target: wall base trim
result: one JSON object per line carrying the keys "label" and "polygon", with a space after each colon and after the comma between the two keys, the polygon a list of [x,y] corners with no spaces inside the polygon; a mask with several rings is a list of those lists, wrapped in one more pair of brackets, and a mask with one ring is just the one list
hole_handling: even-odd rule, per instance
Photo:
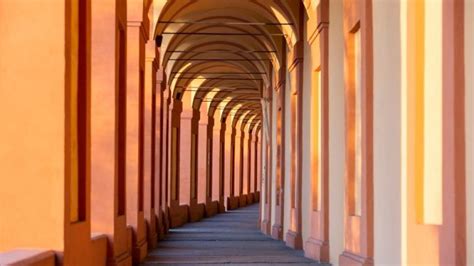
{"label": "wall base trim", "polygon": [[206,206],[202,203],[198,203],[200,204],[191,204],[189,208],[189,221],[192,222],[196,222],[201,220],[204,218]]}
{"label": "wall base trim", "polygon": [[136,242],[134,243],[132,251],[132,255],[134,264],[137,264],[141,262],[146,258],[148,251],[148,244],[146,238],[145,238],[138,242]]}
{"label": "wall base trim", "polygon": [[365,257],[346,251],[345,251],[340,255],[339,260],[339,262],[341,266],[347,265],[354,266],[373,266],[374,262],[372,258]]}
{"label": "wall base trim", "polygon": [[273,239],[279,240],[283,240],[283,226],[279,224],[274,224],[272,228],[272,230],[271,235]]}
{"label": "wall base trim", "polygon": [[301,233],[290,230],[288,230],[288,231],[286,234],[286,245],[294,249],[302,249],[303,247],[303,242]]}
{"label": "wall base trim", "polygon": [[305,257],[322,262],[329,262],[330,258],[329,253],[329,245],[328,241],[322,241],[322,240],[311,237],[305,242],[304,253],[305,251]]}
{"label": "wall base trim", "polygon": [[261,223],[261,230],[264,234],[268,235],[271,235],[271,228],[270,221],[266,220],[263,220]]}
{"label": "wall base trim", "polygon": [[188,214],[188,205],[179,205],[181,206],[169,207],[169,228],[174,228],[179,227],[183,225],[188,222],[189,219]]}

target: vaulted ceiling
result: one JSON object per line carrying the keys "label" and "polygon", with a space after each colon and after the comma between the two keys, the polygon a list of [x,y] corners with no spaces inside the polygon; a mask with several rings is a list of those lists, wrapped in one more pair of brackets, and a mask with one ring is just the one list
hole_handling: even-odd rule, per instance
{"label": "vaulted ceiling", "polygon": [[183,108],[199,110],[206,108],[210,116],[219,115],[218,119],[225,121],[230,116],[234,125],[239,119],[241,124],[246,124],[251,128],[261,121],[261,102],[264,88],[272,88],[273,72],[279,68],[285,58],[287,47],[292,47],[298,40],[300,34],[297,24],[300,5],[299,1],[290,0],[169,0],[163,6],[155,28],[154,36],[162,40],[160,51],[162,65],[168,75],[167,82],[173,97],[183,102]]}

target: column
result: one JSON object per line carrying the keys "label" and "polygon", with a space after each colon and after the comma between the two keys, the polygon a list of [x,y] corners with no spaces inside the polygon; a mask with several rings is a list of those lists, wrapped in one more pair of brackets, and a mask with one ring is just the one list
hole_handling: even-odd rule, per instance
{"label": "column", "polygon": [[[234,169],[235,171],[235,133],[229,125],[229,128],[225,130],[225,144],[226,148],[225,161],[226,161],[225,166],[225,179],[227,186],[225,191],[227,198],[227,209],[229,210],[237,208],[234,197],[235,193],[234,189],[235,185],[234,180],[235,174]],[[231,124],[231,120],[227,123]],[[226,118],[229,120],[231,118]]]}
{"label": "column", "polygon": [[240,118],[240,122],[238,124],[236,131],[240,133],[239,150],[239,163],[238,170],[239,168],[238,183],[239,207],[247,206],[246,205],[246,197],[244,194],[244,187],[245,165],[245,132],[241,129],[244,117],[244,115],[243,114]]}
{"label": "column", "polygon": [[211,161],[212,171],[212,200],[217,201],[218,207],[218,211],[222,212],[225,210],[223,197],[224,193],[224,176],[221,172],[221,168],[223,171],[224,164],[223,160],[224,152],[224,143],[225,139],[221,139],[221,122],[212,118],[208,118],[214,120],[213,124],[212,131],[208,134],[212,134],[212,157]]}
{"label": "column", "polygon": [[269,128],[264,127],[265,138],[262,144],[262,163],[264,160],[264,164],[262,166],[261,175],[263,179],[262,186],[264,201],[262,204],[264,205],[262,217],[261,228],[262,232],[267,235],[271,235],[271,166],[271,162],[270,158],[271,153],[270,146],[271,140],[266,137],[272,134],[267,132],[271,126],[271,122],[268,123],[270,124]]}
{"label": "column", "polygon": [[143,146],[144,84],[144,41],[145,36],[142,35],[142,23],[128,20],[127,25],[127,89],[126,126],[127,130],[126,141],[126,164],[127,218],[127,223],[133,228],[135,236],[132,245],[133,250],[132,254],[135,264],[143,260],[147,253],[147,244],[144,214],[144,196],[143,163]]}
{"label": "column", "polygon": [[250,129],[250,125],[248,125],[248,131],[247,150],[247,172],[246,176],[247,180],[246,185],[247,203],[249,204],[253,204],[254,202],[254,195],[252,192],[252,178],[253,170],[252,172],[254,165],[252,164],[253,156],[252,151],[253,145],[252,147],[253,140],[252,129]]}
{"label": "column", "polygon": [[219,212],[219,159],[214,161],[215,155],[219,156],[219,138],[214,133],[214,118],[208,115],[207,118],[208,123],[206,129],[206,141],[207,145],[206,150],[206,187],[209,189],[206,189],[206,217],[214,216],[214,215]]}
{"label": "column", "polygon": [[[285,183],[285,155],[286,151],[285,142],[285,116],[286,110],[285,106],[286,86],[286,56],[284,56],[284,66],[282,66],[278,72],[279,74],[279,81],[276,93],[277,97],[276,102],[277,106],[276,115],[276,150],[276,171],[275,175],[276,177],[275,186],[276,190],[275,192],[276,196],[275,209],[275,220],[272,229],[272,236],[274,239],[283,240],[283,232],[285,197],[284,189]],[[283,40],[283,44],[286,48],[286,40]]]}
{"label": "column", "polygon": [[[183,145],[181,150],[185,149],[189,154],[190,159],[189,162],[189,193],[190,197],[189,202],[189,206],[190,222],[195,222],[200,220],[204,217],[205,209],[205,203],[200,202],[198,198],[199,194],[203,194],[205,196],[205,183],[201,186],[200,182],[202,178],[198,176],[199,172],[199,162],[203,160],[205,164],[205,156],[202,160],[198,157],[202,155],[200,149],[204,150],[204,157],[205,155],[205,146],[206,148],[205,138],[207,126],[207,122],[204,128],[204,132],[201,131],[200,130],[200,111],[194,109],[192,110],[190,144],[184,148]],[[201,136],[200,131],[204,137],[204,143],[200,143]],[[204,182],[205,180],[205,174],[204,176]]]}
{"label": "column", "polygon": [[170,178],[169,182],[170,190],[170,207],[169,211],[171,228],[178,227],[188,222],[189,219],[188,214],[189,205],[191,197],[190,192],[190,170],[191,124],[192,114],[188,111],[182,113],[182,101],[173,98],[173,103],[170,120],[170,143],[169,174]]}
{"label": "column", "polygon": [[289,67],[289,71],[291,76],[291,87],[290,91],[291,95],[291,102],[290,106],[291,120],[290,124],[291,132],[291,138],[289,150],[291,158],[290,170],[290,198],[290,222],[288,231],[286,234],[286,244],[290,247],[297,249],[301,249],[303,247],[302,238],[301,204],[302,164],[302,101],[303,74],[304,68],[303,63],[304,41],[299,41],[293,48],[291,56],[292,60]]}
{"label": "column", "polygon": [[195,197],[195,191],[191,191],[191,158],[192,149],[196,147],[195,142],[197,137],[193,138],[192,127],[192,111],[183,111],[180,118],[179,147],[179,153],[176,159],[179,160],[179,200],[180,204],[191,205],[191,199]]}
{"label": "column", "polygon": [[162,117],[163,122],[162,129],[163,127],[162,134],[162,180],[161,178],[162,186],[162,202],[163,220],[162,218],[163,226],[163,230],[165,234],[168,231],[170,227],[169,207],[171,206],[170,201],[170,177],[169,173],[170,149],[170,116],[171,118],[170,106],[171,100],[169,96],[170,95],[170,91],[166,81],[166,75],[164,75],[164,80],[162,83],[163,98]]}
{"label": "column", "polygon": [[158,69],[156,76],[155,109],[155,125],[153,129],[154,131],[154,136],[155,146],[154,152],[155,154],[153,162],[155,165],[155,169],[153,173],[155,177],[154,187],[155,193],[154,199],[155,203],[156,229],[158,239],[162,239],[164,237],[163,206],[163,183],[162,179],[163,167],[162,159],[163,155],[163,107],[164,104],[163,99],[163,84],[165,78],[164,76],[165,74],[162,69]]}
{"label": "column", "polygon": [[[241,130],[237,128],[234,123],[234,128],[233,126],[232,130],[234,134],[233,140],[234,138],[234,167],[233,171],[234,173],[233,177],[234,181],[234,188],[235,204],[235,208],[239,207],[241,203],[240,200],[241,196],[242,178],[242,139]],[[233,118],[236,119],[238,118]]]}
{"label": "column", "polygon": [[344,91],[344,54],[340,52],[344,49],[343,28],[343,5],[342,1],[329,1],[330,7],[329,6],[331,28],[329,31],[329,47],[328,72],[329,76],[328,81],[329,85],[328,94],[328,109],[329,115],[328,128],[330,136],[329,139],[329,174],[328,178],[329,210],[329,218],[330,224],[329,228],[330,260],[336,265],[340,264],[338,258],[344,246],[344,169],[341,165],[345,157],[345,146],[344,135],[345,134],[344,127],[345,120],[344,107],[345,102]]}
{"label": "column", "polygon": [[[107,261],[113,264],[131,264],[132,260],[127,244],[128,237],[126,219],[126,174],[125,161],[126,129],[125,125],[126,113],[126,11],[123,1],[103,1],[92,4],[92,28],[91,93],[91,227],[92,233],[105,233],[113,245],[113,249],[108,254]],[[117,38],[109,38],[112,31]]]}
{"label": "column", "polygon": [[329,232],[328,185],[329,165],[328,161],[329,153],[329,145],[328,85],[328,62],[329,50],[328,46],[329,38],[328,26],[329,22],[329,1],[324,0],[319,3],[317,8],[322,11],[316,14],[308,23],[318,24],[314,35],[319,37],[310,40],[312,63],[312,69],[318,70],[310,72],[312,77],[311,82],[311,127],[311,144],[310,149],[311,159],[311,170],[310,215],[311,219],[310,236],[305,243],[305,256],[320,261],[329,262]]}
{"label": "column", "polygon": [[208,154],[208,136],[207,132],[208,126],[207,114],[201,114],[201,117],[198,123],[198,137],[197,162],[198,165],[197,170],[197,181],[198,189],[197,202],[207,204],[211,202],[208,196],[211,188],[207,176]]}
{"label": "column", "polygon": [[[345,76],[345,138],[346,142],[345,179],[344,221],[345,237],[344,250],[339,259],[340,265],[373,265],[373,142],[373,98],[373,61],[372,38],[372,11],[370,2],[360,1],[344,3],[344,51]],[[346,16],[351,12],[363,9],[367,12],[359,13],[350,19]]]}
{"label": "column", "polygon": [[219,150],[220,158],[220,163],[219,172],[221,183],[219,199],[221,207],[223,204],[227,209],[229,206],[227,203],[227,199],[230,195],[230,153],[229,149],[230,143],[230,138],[228,138],[226,128],[226,123],[221,121],[220,134],[220,152]]}
{"label": "column", "polygon": [[154,41],[148,41],[146,45],[145,73],[144,104],[144,135],[143,160],[144,167],[143,171],[144,177],[144,211],[147,229],[146,231],[149,248],[153,248],[156,247],[158,237],[156,229],[155,200],[155,181],[156,183],[155,174],[156,165],[155,162],[155,151],[156,137],[155,133],[156,115],[156,83],[157,61],[156,59],[157,51]]}
{"label": "column", "polygon": [[261,138],[262,140],[262,135],[261,124],[257,127],[256,131],[255,148],[256,161],[255,159],[255,172],[254,187],[256,195],[257,203],[261,200],[262,182],[262,143]]}
{"label": "column", "polygon": [[251,126],[251,136],[252,134],[249,152],[251,158],[250,163],[250,186],[249,186],[252,197],[253,203],[257,203],[258,202],[257,195],[256,190],[257,192],[257,180],[256,182],[257,176],[256,172],[257,160],[257,149],[256,145],[257,137],[255,123]]}

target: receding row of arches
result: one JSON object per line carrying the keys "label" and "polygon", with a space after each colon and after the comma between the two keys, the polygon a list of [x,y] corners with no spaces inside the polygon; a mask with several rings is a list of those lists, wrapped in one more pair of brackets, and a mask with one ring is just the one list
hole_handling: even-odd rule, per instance
{"label": "receding row of arches", "polygon": [[250,204],[260,203],[260,231],[316,260],[341,265],[406,264],[465,265],[474,260],[469,252],[473,244],[472,134],[472,18],[473,5],[470,0],[443,1],[299,0],[103,0],[46,0],[42,2],[0,0],[0,67],[0,108],[0,120],[7,126],[2,131],[1,168],[2,184],[0,188],[0,241],[0,251],[32,247],[42,250],[6,252],[6,262],[75,265],[127,265],[141,263],[169,229]]}

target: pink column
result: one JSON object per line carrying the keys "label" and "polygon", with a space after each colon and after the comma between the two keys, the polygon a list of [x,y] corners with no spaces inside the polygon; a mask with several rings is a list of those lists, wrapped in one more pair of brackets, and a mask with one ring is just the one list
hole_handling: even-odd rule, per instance
{"label": "pink column", "polygon": [[234,209],[238,207],[238,202],[236,205],[234,194],[235,196],[235,164],[235,129],[230,128],[225,130],[226,138],[226,151],[225,158],[226,162],[225,166],[226,174],[227,187],[228,191],[226,191],[227,201],[227,209]]}
{"label": "pink column", "polygon": [[233,130],[234,134],[234,177],[234,194],[236,198],[236,207],[240,206],[241,191],[242,183],[241,184],[242,178],[242,144],[242,136],[241,131],[234,127],[232,130]]}
{"label": "pink column", "polygon": [[256,128],[253,124],[251,131],[251,137],[249,150],[250,158],[249,165],[250,163],[250,179],[249,184],[250,193],[252,196],[252,203],[256,203],[257,201],[256,189],[257,183],[256,181],[257,175],[256,173],[257,169],[256,167],[257,165],[256,134]]}
{"label": "pink column", "polygon": [[[205,158],[199,158],[201,148],[205,151],[206,143],[200,143],[200,138],[201,138],[199,129],[200,127],[200,114],[199,110],[192,109],[192,113],[191,124],[189,140],[189,144],[185,149],[182,145],[180,150],[184,150],[189,153],[189,158],[190,158],[188,166],[189,166],[189,188],[188,192],[190,197],[189,202],[189,212],[190,216],[189,219],[192,223],[200,220],[204,217],[205,209],[205,204],[198,201],[198,196],[200,193],[205,195],[205,175],[204,178],[204,185],[201,186],[199,182],[201,180],[198,176],[198,168],[200,160],[205,162]],[[205,129],[202,135],[206,135],[207,131]],[[204,128],[207,129],[207,123]],[[185,191],[180,192],[185,194]],[[187,121],[184,123],[188,123]],[[188,136],[184,136],[185,138]],[[182,121],[183,124],[183,118]]]}
{"label": "pink column", "polygon": [[252,142],[253,136],[252,137],[252,132],[249,128],[249,130],[246,135],[248,136],[246,143],[246,172],[245,176],[247,181],[246,182],[246,187],[245,192],[247,196],[247,204],[252,204],[254,201],[254,196],[252,192],[251,193],[252,182],[251,184],[252,176],[252,168],[253,170],[252,161]]}
{"label": "pink column", "polygon": [[144,74],[144,37],[142,34],[142,24],[134,21],[129,21],[127,25],[127,119],[126,123],[127,131],[127,151],[126,155],[127,181],[127,223],[132,226],[136,236],[133,242],[133,257],[135,262],[143,261],[147,253],[147,244],[144,214],[144,192],[142,155],[143,141],[143,120]]}
{"label": "pink column", "polygon": [[162,117],[162,144],[162,180],[161,178],[162,186],[162,206],[163,216],[163,233],[165,233],[169,230],[170,226],[170,218],[169,214],[170,202],[170,179],[169,172],[170,150],[170,124],[171,118],[170,105],[171,101],[170,96],[170,91],[167,85],[166,80],[166,76],[164,76],[164,80],[162,83],[163,98]]}
{"label": "pink column", "polygon": [[212,200],[217,201],[219,213],[223,210],[224,204],[221,200],[221,195],[223,195],[224,184],[223,183],[223,176],[220,171],[222,167],[224,167],[222,159],[224,155],[221,150],[224,145],[220,138],[221,124],[219,120],[215,120],[212,118],[208,118],[213,120],[213,127],[208,129],[213,131],[209,132],[209,134],[212,135],[212,156],[211,160],[212,172],[211,179],[212,177]]}
{"label": "pink column", "polygon": [[[91,101],[92,110],[91,119],[91,229],[93,233],[106,233],[109,240],[113,245],[113,250],[108,253],[107,261],[113,264],[132,264],[132,258],[129,253],[127,243],[126,204],[125,141],[126,130],[125,126],[126,114],[126,34],[126,9],[114,1],[103,1],[94,3],[92,10],[92,22],[94,26],[92,30],[92,46]],[[111,32],[117,34],[117,38],[108,38]]]}
{"label": "pink column", "polygon": [[[272,208],[271,210],[272,202],[272,196],[271,198],[272,190],[272,166],[271,168],[272,162],[272,152],[271,139],[272,133],[271,131],[273,122],[272,116],[272,112],[269,112],[268,130],[265,135],[270,136],[270,139],[265,138],[265,145],[262,144],[262,152],[265,157],[265,168],[261,170],[265,171],[263,175],[265,176],[264,184],[265,188],[264,202],[265,206],[261,228],[262,228],[262,232],[268,235],[271,235],[271,216]],[[266,89],[265,94],[269,100],[269,106],[272,106],[272,91],[273,89],[271,85]]]}
{"label": "pink column", "polygon": [[164,154],[163,145],[163,107],[164,103],[163,98],[163,83],[166,82],[164,76],[165,74],[162,69],[159,69],[157,73],[156,82],[155,105],[155,125],[153,129],[155,137],[155,154],[153,163],[155,164],[155,169],[154,173],[155,177],[155,184],[154,188],[155,192],[155,213],[157,221],[156,222],[156,229],[159,240],[164,236],[163,205],[163,183],[162,179],[163,175],[163,152]]}
{"label": "pink column", "polygon": [[257,202],[260,202],[259,207],[260,208],[259,215],[258,224],[261,225],[262,223],[262,208],[263,202],[261,202],[261,189],[263,184],[262,179],[262,149],[261,140],[262,136],[261,125],[259,125],[256,130],[255,151],[256,157],[255,164],[255,178],[254,182],[255,186],[255,190],[256,198]]}
{"label": "pink column", "polygon": [[224,205],[224,207],[228,208],[227,199],[230,195],[230,158],[230,151],[228,151],[228,147],[231,139],[227,137],[226,130],[226,126],[225,122],[221,122],[220,133],[219,140],[220,138],[219,165],[219,177],[221,182],[220,189],[219,201],[221,206]]}
{"label": "pink column", "polygon": [[203,114],[202,113],[199,121],[198,136],[197,163],[197,183],[198,185],[197,202],[209,204],[210,202],[210,197],[208,197],[211,189],[210,182],[207,182],[208,148],[208,122],[207,115]]}
{"label": "pink column", "polygon": [[179,139],[180,137],[180,141],[179,156],[175,159],[179,160],[179,179],[180,184],[179,188],[179,200],[181,204],[185,204],[190,205],[191,198],[193,197],[190,192],[191,190],[191,137],[191,126],[192,112],[186,111],[181,112],[181,121]]}
{"label": "pink column", "polygon": [[234,193],[238,198],[239,196],[239,203],[240,201],[240,197],[242,194],[242,158],[243,152],[242,154],[243,149],[242,148],[242,133],[239,129],[235,129],[236,134],[235,135],[235,145],[234,152],[235,156],[234,175]]}
{"label": "pink column", "polygon": [[[206,139],[206,179],[206,217],[212,216],[219,212],[219,200],[218,202],[219,194],[219,177],[218,173],[219,165],[219,160],[213,161],[216,152],[218,156],[219,146],[219,140],[218,136],[214,136],[214,118],[211,116],[207,116]],[[217,173],[213,174],[215,170]]]}
{"label": "pink column", "polygon": [[169,177],[170,193],[170,207],[169,211],[170,221],[170,227],[177,227],[187,223],[189,219],[188,214],[189,205],[179,205],[182,204],[189,204],[191,199],[190,190],[190,167],[191,125],[192,113],[188,112],[182,112],[182,102],[179,100],[173,99],[173,107],[171,112],[170,139]]}
{"label": "pink column", "polygon": [[144,97],[143,98],[144,103],[143,126],[144,131],[143,150],[143,168],[144,190],[144,213],[146,221],[147,231],[146,229],[149,248],[155,248],[157,241],[155,206],[155,170],[156,166],[155,161],[155,132],[156,86],[157,61],[155,59],[157,52],[154,41],[148,41],[146,47],[145,74]]}
{"label": "pink column", "polygon": [[290,172],[290,217],[290,223],[288,232],[286,234],[286,244],[291,247],[296,249],[300,249],[303,247],[302,236],[301,206],[302,162],[302,101],[303,73],[304,69],[303,62],[303,57],[304,45],[302,40],[293,47],[292,61],[289,67],[293,82],[291,88],[291,102],[290,106],[291,118],[291,138],[289,150],[291,155]]}
{"label": "pink column", "polygon": [[[328,47],[329,39],[328,25],[329,21],[329,0],[324,0],[319,3],[318,7],[321,11],[318,15],[318,30],[319,38],[310,43],[314,49],[319,52],[318,60],[313,60],[313,65],[319,66],[321,78],[321,87],[313,86],[312,94],[320,95],[320,101],[311,103],[321,111],[321,120],[317,126],[318,130],[312,132],[311,137],[313,140],[319,142],[316,149],[314,144],[310,149],[312,152],[311,172],[312,177],[311,208],[311,226],[310,237],[306,240],[304,250],[307,257],[324,262],[329,262],[329,209],[328,192],[329,188],[328,184],[329,168],[329,134],[328,93],[329,89],[328,84],[329,75],[328,70],[329,51]],[[319,139],[318,134],[319,126],[321,131],[321,138]],[[320,189],[315,184],[319,179]],[[312,117],[318,114],[312,110]]]}
{"label": "pink column", "polygon": [[240,186],[240,205],[238,206],[242,207],[247,205],[248,198],[247,189],[248,185],[247,181],[248,171],[248,135],[243,128],[245,125],[244,122],[240,129],[241,131],[241,165]]}
{"label": "pink column", "polygon": [[[278,74],[278,84],[276,87],[276,92],[277,98],[275,99],[277,107],[276,122],[276,168],[275,193],[276,197],[275,202],[275,217],[272,229],[272,237],[275,239],[283,240],[283,231],[285,196],[284,190],[285,180],[285,154],[287,150],[285,146],[285,110],[286,80],[287,69],[286,62],[286,54],[283,58],[284,67],[281,68]],[[286,42],[283,38],[282,45],[286,48]]]}

